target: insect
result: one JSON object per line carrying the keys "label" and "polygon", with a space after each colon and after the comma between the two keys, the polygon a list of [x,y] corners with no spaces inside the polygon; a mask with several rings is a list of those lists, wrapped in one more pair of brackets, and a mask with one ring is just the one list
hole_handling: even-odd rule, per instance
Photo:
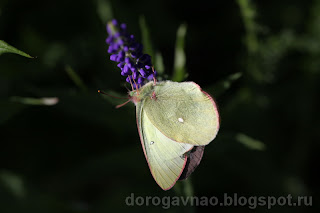
{"label": "insect", "polygon": [[138,130],[144,154],[148,163],[149,168],[153,177],[158,185],[164,190],[168,190],[173,187],[177,180],[187,178],[199,164],[204,151],[204,146],[209,144],[216,136],[219,128],[219,116],[216,104],[211,96],[207,93],[201,90],[200,86],[193,82],[183,82],[179,83],[170,81],[154,82],[150,81],[139,89],[129,92],[129,98],[136,106],[136,113]]}
{"label": "insect", "polygon": [[[131,101],[136,105],[136,113],[138,130],[144,154],[148,163],[151,173],[157,183],[162,189],[167,190],[173,187],[177,180],[187,179],[199,164],[203,155],[205,145],[209,144],[216,136],[219,128],[219,116],[216,105],[212,97],[208,94],[201,90],[200,86],[193,82],[179,82],[166,81],[156,82],[157,73],[152,66],[151,56],[147,54],[143,54],[143,45],[134,40],[134,36],[128,33],[125,23],[120,24],[115,19],[107,23],[107,30],[109,35],[106,41],[109,46],[108,51],[111,55],[110,60],[117,62],[122,76],[126,76],[126,81],[131,84],[133,90],[129,92],[129,101],[117,106],[118,108]],[[150,81],[141,87],[146,80]]]}

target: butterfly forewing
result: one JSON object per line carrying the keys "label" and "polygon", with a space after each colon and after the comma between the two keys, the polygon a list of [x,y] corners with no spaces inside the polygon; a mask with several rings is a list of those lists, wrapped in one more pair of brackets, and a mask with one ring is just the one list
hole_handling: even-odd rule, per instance
{"label": "butterfly forewing", "polygon": [[187,143],[195,145],[206,145],[214,139],[219,129],[219,117],[216,105],[214,101],[207,93],[203,92],[199,86],[193,82],[184,82],[180,83],[168,81],[164,81],[157,84],[154,88],[154,98],[146,98],[144,106],[144,110],[153,125],[161,132],[169,138],[177,142]]}

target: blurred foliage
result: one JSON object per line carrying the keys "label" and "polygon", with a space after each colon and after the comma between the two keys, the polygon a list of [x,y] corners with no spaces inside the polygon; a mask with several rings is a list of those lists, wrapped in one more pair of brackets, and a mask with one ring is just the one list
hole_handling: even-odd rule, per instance
{"label": "blurred foliage", "polygon": [[186,58],[184,48],[185,50],[185,39],[187,30],[187,26],[185,24],[181,24],[183,25],[180,25],[177,31],[176,40],[175,51],[174,60],[174,64],[172,80],[175,81],[179,82],[184,80],[187,76],[186,70],[185,65],[186,67]]}
{"label": "blurred foliage", "polygon": [[55,97],[51,98],[53,97],[36,98],[22,97],[12,96],[10,99],[11,101],[20,103],[28,105],[45,105],[49,106],[54,105],[58,103],[59,99]]}
{"label": "blurred foliage", "polygon": [[[319,197],[318,176],[319,125],[320,63],[320,1],[287,0],[283,1],[257,1],[249,0],[202,2],[168,1],[127,1],[123,0],[69,1],[58,0],[52,2],[38,1],[1,0],[0,5],[0,52],[5,44],[12,45],[11,51],[26,56],[15,48],[21,49],[36,58],[30,59],[14,54],[1,54],[0,59],[0,130],[2,147],[0,153],[0,213],[36,212],[107,212],[115,210],[126,212],[163,212],[162,206],[125,206],[125,198],[133,193],[137,196],[216,196],[222,199],[224,193],[252,196],[313,195],[313,207],[299,207],[277,206],[268,211],[275,212],[318,212]],[[161,190],[152,178],[143,154],[136,127],[134,106],[130,103],[118,110],[114,107],[122,101],[99,95],[96,90],[101,89],[112,95],[125,98],[128,86],[115,64],[110,61],[107,52],[105,23],[113,17],[127,24],[129,29],[153,56],[155,67],[162,79],[195,81],[216,98],[221,116],[221,128],[217,137],[206,149],[200,166],[188,181],[178,182],[174,189],[166,192]],[[212,212],[208,207],[170,207],[169,212]],[[226,207],[214,206],[213,212],[245,212],[252,211],[247,207]],[[264,212],[267,207],[258,207],[255,211]]]}
{"label": "blurred foliage", "polygon": [[87,92],[87,88],[81,79],[76,73],[70,66],[66,66],[65,69],[70,78],[75,84],[76,85],[83,91],[81,92]]}
{"label": "blurred foliage", "polygon": [[141,41],[143,45],[143,48],[144,52],[148,53],[153,59],[155,55],[154,53],[154,49],[152,45],[151,34],[150,36],[149,27],[147,25],[146,21],[144,16],[140,16],[139,20],[139,24],[141,29]]}

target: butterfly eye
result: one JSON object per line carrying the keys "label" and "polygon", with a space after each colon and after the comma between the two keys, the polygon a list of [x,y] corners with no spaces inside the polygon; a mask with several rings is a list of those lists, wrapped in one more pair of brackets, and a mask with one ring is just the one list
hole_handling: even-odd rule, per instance
{"label": "butterfly eye", "polygon": [[153,145],[154,143],[154,141],[152,141],[151,140],[150,145]]}

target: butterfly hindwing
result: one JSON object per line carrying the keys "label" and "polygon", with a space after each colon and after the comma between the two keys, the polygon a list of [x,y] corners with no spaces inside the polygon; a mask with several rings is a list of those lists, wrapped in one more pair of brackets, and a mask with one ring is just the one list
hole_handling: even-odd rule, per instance
{"label": "butterfly hindwing", "polygon": [[139,130],[140,137],[144,152],[152,175],[157,183],[162,189],[167,190],[171,188],[179,178],[185,166],[187,161],[187,156],[184,154],[188,152],[193,148],[193,145],[182,143],[178,143],[172,140],[161,133],[151,122],[149,118],[142,107],[143,104],[137,104],[137,122]]}
{"label": "butterfly hindwing", "polygon": [[179,178],[179,180],[183,180],[188,178],[190,176],[200,163],[203,155],[205,146],[194,146],[193,149],[186,155],[188,156],[186,165],[183,171],[183,172]]}

